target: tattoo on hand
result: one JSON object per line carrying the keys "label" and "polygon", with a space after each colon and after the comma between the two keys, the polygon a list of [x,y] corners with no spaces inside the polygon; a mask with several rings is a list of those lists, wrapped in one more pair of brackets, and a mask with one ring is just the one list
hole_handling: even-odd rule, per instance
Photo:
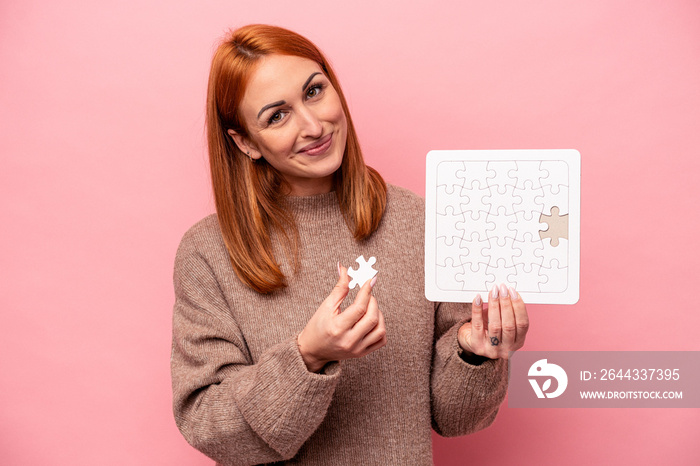
{"label": "tattoo on hand", "polygon": [[498,346],[499,344],[500,343],[498,338],[496,337],[490,337],[491,345],[494,346]]}

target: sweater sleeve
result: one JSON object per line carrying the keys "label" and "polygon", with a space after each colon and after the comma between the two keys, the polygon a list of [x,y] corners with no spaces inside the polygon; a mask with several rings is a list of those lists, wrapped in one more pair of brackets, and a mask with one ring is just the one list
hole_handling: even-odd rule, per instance
{"label": "sweater sleeve", "polygon": [[441,436],[451,437],[469,434],[488,427],[494,420],[507,391],[507,361],[501,359],[495,360],[485,360],[481,365],[473,365],[464,361],[459,354],[460,348],[457,337],[458,331],[462,324],[472,319],[470,305],[454,303],[436,303],[435,338],[431,379],[431,405],[433,429]]}
{"label": "sweater sleeve", "polygon": [[339,378],[340,370],[338,363],[329,363],[322,375],[308,371],[299,352],[295,337],[268,348],[254,363],[247,348],[244,336],[233,318],[215,275],[205,258],[194,249],[181,246],[176,257],[174,276],[175,296],[171,369],[175,420],[182,434],[191,445],[216,461],[227,464],[260,464],[292,458],[323,421]]}

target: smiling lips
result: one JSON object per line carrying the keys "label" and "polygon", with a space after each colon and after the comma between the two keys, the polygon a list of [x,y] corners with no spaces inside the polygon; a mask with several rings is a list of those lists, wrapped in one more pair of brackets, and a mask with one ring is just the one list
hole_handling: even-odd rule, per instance
{"label": "smiling lips", "polygon": [[319,155],[324,153],[330,147],[332,140],[332,133],[328,134],[319,140],[313,143],[306,146],[298,152],[308,155]]}

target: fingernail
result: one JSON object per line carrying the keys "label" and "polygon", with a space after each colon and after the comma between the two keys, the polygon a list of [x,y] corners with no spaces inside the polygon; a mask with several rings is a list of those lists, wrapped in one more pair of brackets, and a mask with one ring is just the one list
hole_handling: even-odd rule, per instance
{"label": "fingernail", "polygon": [[509,288],[510,292],[510,295],[512,299],[513,300],[517,300],[519,296],[516,290],[512,287]]}
{"label": "fingernail", "polygon": [[499,291],[497,285],[494,285],[491,291],[491,296],[493,299],[497,299],[499,296]]}
{"label": "fingernail", "polygon": [[338,260],[337,265],[337,269],[339,277],[341,276],[341,273],[340,264]]}
{"label": "fingernail", "polygon": [[478,306],[482,305],[482,299],[480,295],[481,294],[477,294],[473,301],[473,305]]}
{"label": "fingernail", "polygon": [[372,289],[375,285],[377,281],[377,276],[376,274],[370,283],[370,287],[371,285]]}
{"label": "fingernail", "polygon": [[500,296],[503,298],[507,298],[508,296],[508,291],[505,284],[501,284],[500,287]]}

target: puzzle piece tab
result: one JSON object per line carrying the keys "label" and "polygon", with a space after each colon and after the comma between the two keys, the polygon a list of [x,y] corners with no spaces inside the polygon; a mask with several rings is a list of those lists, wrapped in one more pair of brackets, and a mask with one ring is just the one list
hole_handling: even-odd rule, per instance
{"label": "puzzle piece tab", "polygon": [[440,163],[437,168],[438,179],[436,184],[439,186],[446,186],[447,192],[452,193],[454,189],[460,189],[464,184],[464,180],[460,177],[465,168],[464,162],[452,161],[446,161]]}
{"label": "puzzle piece tab", "polygon": [[540,274],[547,277],[547,282],[540,285],[540,292],[562,292],[566,290],[568,286],[567,273],[562,273],[566,267],[561,267],[559,263],[555,260],[551,262],[552,268],[540,267]]}
{"label": "puzzle piece tab", "polygon": [[465,163],[465,170],[457,175],[464,180],[463,186],[476,188],[487,189],[489,184],[489,179],[494,177],[494,173],[488,170],[487,166],[488,162],[486,161],[470,161]]}
{"label": "puzzle piece tab", "polygon": [[465,273],[456,275],[456,278],[462,285],[463,290],[479,292],[487,294],[488,290],[487,283],[491,283],[495,281],[496,277],[492,274],[488,273],[488,264],[480,263],[476,271],[472,270],[467,270],[468,268],[464,266]]}
{"label": "puzzle piece tab", "polygon": [[497,186],[500,193],[502,194],[506,191],[506,186],[510,185],[515,186],[517,181],[518,180],[510,175],[518,169],[515,161],[488,161],[487,168],[495,174],[489,183],[489,186]]}
{"label": "puzzle piece tab", "polygon": [[470,184],[463,187],[461,192],[462,196],[467,198],[460,205],[461,211],[466,214],[468,211],[472,219],[476,220],[481,212],[489,213],[490,205],[487,201],[487,199],[490,195],[490,190],[488,186],[484,188],[481,187],[479,181],[473,180]]}
{"label": "puzzle piece tab", "polygon": [[508,279],[517,284],[517,290],[520,292],[539,292],[541,286],[547,282],[547,275],[540,275],[540,266],[534,266],[529,270],[527,270],[524,264],[516,264],[514,273],[508,276]]}
{"label": "puzzle piece tab", "polygon": [[437,287],[446,291],[454,291],[463,289],[463,283],[460,278],[464,275],[464,266],[457,264],[456,266],[452,258],[448,258],[444,266],[437,265],[436,283]]}
{"label": "puzzle piece tab", "polygon": [[545,169],[541,168],[541,161],[534,160],[528,161],[523,161],[521,160],[516,162],[517,169],[509,171],[509,175],[516,180],[515,185],[517,189],[525,189],[525,183],[528,182],[534,187],[538,187],[542,186],[541,180],[549,175],[549,172]]}
{"label": "puzzle piece tab", "polygon": [[540,168],[547,171],[547,176],[542,179],[541,186],[546,186],[550,185],[553,187],[552,191],[558,194],[559,190],[558,187],[563,186],[569,186],[568,173],[569,169],[567,164],[565,161],[557,160],[550,160],[548,161],[541,161]]}
{"label": "puzzle piece tab", "polygon": [[459,224],[463,224],[465,220],[464,216],[460,211],[455,211],[453,207],[447,206],[445,215],[438,214],[440,219],[437,231],[437,237],[445,237],[448,244],[452,244],[452,238],[454,237],[461,238],[464,233],[462,229],[460,229]]}

